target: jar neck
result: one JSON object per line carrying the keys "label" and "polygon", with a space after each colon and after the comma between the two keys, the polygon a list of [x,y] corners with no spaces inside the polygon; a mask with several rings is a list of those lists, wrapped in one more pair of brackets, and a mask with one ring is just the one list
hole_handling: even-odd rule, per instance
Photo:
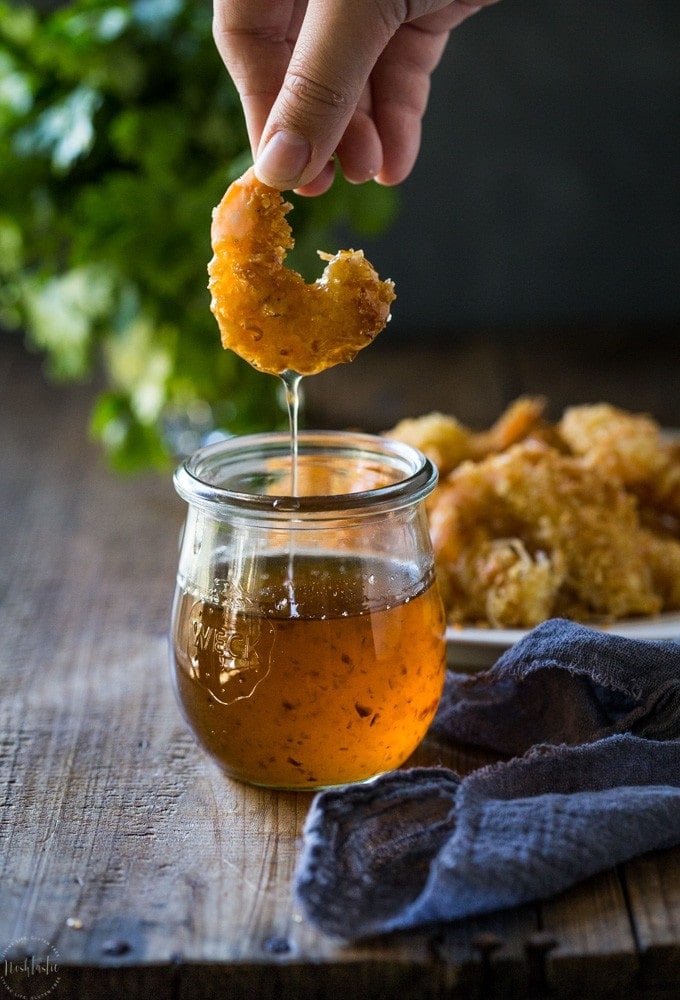
{"label": "jar neck", "polygon": [[235,516],[261,518],[274,521],[343,519],[381,514],[417,504],[430,494],[437,482],[437,470],[421,451],[401,442],[378,436],[340,431],[303,431],[299,436],[297,453],[296,492],[291,491],[292,456],[290,435],[282,432],[230,438],[199,450],[177,469],[174,479],[176,491],[188,503],[201,508],[215,518],[228,520]]}

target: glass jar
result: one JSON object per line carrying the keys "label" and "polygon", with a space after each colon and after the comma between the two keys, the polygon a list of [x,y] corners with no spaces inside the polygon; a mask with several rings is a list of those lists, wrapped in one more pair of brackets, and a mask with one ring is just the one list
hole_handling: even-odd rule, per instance
{"label": "glass jar", "polygon": [[437,470],[420,451],[391,439],[344,432],[301,432],[294,464],[290,437],[283,432],[228,439],[195,452],[175,473],[175,489],[188,504],[172,616],[172,671],[176,695],[186,721],[201,745],[230,776],[256,785],[290,789],[314,789],[364,780],[402,764],[423,739],[441,698],[445,667],[444,616],[436,581],[424,501],[436,484]]}

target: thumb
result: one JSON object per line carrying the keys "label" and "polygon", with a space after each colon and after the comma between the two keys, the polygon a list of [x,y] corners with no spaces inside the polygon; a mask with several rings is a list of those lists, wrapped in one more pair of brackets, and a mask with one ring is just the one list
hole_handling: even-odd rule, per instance
{"label": "thumb", "polygon": [[[255,162],[255,172],[262,182],[281,189],[301,187],[318,177],[329,162],[356,110],[376,61],[400,24],[394,2],[368,3],[364,0],[309,0],[306,12],[281,89],[272,107],[263,131]],[[378,173],[382,164],[382,147],[375,129],[366,131],[364,155],[374,173]]]}

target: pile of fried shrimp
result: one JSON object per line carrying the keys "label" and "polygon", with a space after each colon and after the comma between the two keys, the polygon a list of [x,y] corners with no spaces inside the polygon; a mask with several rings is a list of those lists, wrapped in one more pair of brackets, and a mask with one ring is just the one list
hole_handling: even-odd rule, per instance
{"label": "pile of fried shrimp", "polygon": [[402,421],[387,434],[421,449],[439,467],[440,480],[428,503],[428,516],[442,595],[449,625],[500,628],[530,628],[552,616],[599,624],[680,609],[680,445],[669,441],[653,418],[601,403],[568,407],[557,422],[547,422],[545,399],[522,397],[513,402],[489,430],[473,432],[452,416],[436,413]]}

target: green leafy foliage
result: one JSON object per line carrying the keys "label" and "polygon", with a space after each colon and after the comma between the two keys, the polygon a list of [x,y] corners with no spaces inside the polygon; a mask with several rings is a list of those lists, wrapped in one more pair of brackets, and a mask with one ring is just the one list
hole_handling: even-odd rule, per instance
{"label": "green leafy foliage", "polygon": [[[259,374],[221,346],[206,290],[210,213],[228,185],[251,162],[239,97],[213,46],[210,5],[183,0],[74,0],[48,13],[0,0],[0,289],[0,325],[23,331],[31,347],[44,353],[48,371],[57,380],[83,380],[96,373],[106,383],[93,411],[91,429],[117,470],[164,468],[216,427],[230,434],[270,428],[284,424],[278,380]],[[309,279],[319,274],[316,248],[333,250],[333,229],[339,222],[369,236],[387,226],[395,207],[394,194],[375,185],[351,186],[338,177],[331,191],[318,199],[294,199],[293,226],[297,244],[289,262]]]}

